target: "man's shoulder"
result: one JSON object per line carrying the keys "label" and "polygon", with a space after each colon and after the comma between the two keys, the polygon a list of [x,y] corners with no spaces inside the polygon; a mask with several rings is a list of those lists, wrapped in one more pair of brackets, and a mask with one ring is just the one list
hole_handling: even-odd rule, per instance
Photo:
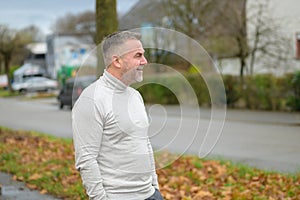
{"label": "man's shoulder", "polygon": [[129,92],[137,96],[141,101],[141,102],[145,102],[143,100],[143,98],[141,94],[137,89],[130,87],[127,88],[131,91]]}
{"label": "man's shoulder", "polygon": [[138,90],[130,86],[128,86],[128,89],[130,92],[140,94]]}
{"label": "man's shoulder", "polygon": [[96,81],[85,88],[80,96],[82,98],[87,98],[96,102],[100,102],[105,100],[109,98],[110,95],[111,97],[110,91],[98,80]]}

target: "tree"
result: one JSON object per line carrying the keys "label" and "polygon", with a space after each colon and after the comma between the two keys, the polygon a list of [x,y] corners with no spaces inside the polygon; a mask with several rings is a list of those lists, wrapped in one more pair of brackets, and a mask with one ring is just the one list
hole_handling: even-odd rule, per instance
{"label": "tree", "polygon": [[0,25],[0,56],[2,61],[4,65],[4,71],[7,76],[8,82],[8,87],[10,91],[13,91],[11,85],[11,78],[9,72],[10,66],[13,61],[16,64],[20,64],[24,59],[26,55],[26,53],[25,48],[26,44],[36,41],[38,41],[38,39],[41,34],[41,33],[37,27],[31,26],[25,28],[18,31],[13,29],[10,29],[8,26],[4,25]]}
{"label": "tree", "polygon": [[86,11],[78,14],[73,14],[69,13],[62,17],[56,20],[57,21],[53,24],[52,28],[55,33],[60,33],[71,34],[69,33],[76,34],[85,34],[90,35],[93,39],[96,44],[96,38],[95,17],[95,12],[93,11]]}
{"label": "tree", "polygon": [[25,43],[34,42],[42,42],[44,40],[45,36],[41,30],[37,27],[34,25],[30,25],[18,31],[22,38],[22,39]]}
{"label": "tree", "polygon": [[269,0],[260,1],[255,1],[249,6],[250,14],[249,12],[247,23],[248,21],[249,32],[248,36],[249,40],[250,48],[249,60],[250,74],[253,75],[256,62],[259,59],[260,62],[266,62],[262,65],[266,66],[270,66],[274,67],[280,65],[280,63],[287,63],[287,61],[291,59],[290,49],[293,48],[289,46],[291,43],[288,38],[283,35],[280,31],[281,26],[276,20],[271,17],[269,4]]}
{"label": "tree", "polygon": [[[118,27],[118,20],[117,15],[116,0],[96,0],[96,45],[98,45],[102,42],[103,38],[113,32],[117,31]],[[99,58],[101,54],[101,48],[98,48],[98,62],[97,73],[98,77],[102,73],[103,69],[101,67],[102,63],[100,58]]]}
{"label": "tree", "polygon": [[33,25],[31,25],[16,31],[19,36],[21,42],[19,48],[17,48],[11,61],[11,65],[18,66],[22,64],[23,64],[24,60],[29,56],[30,52],[28,48],[26,48],[26,45],[30,43],[39,42],[43,42],[45,38],[45,36],[41,30],[37,27]]}
{"label": "tree", "polygon": [[1,75],[4,71],[3,70],[3,61],[1,53],[0,56],[0,73]]}
{"label": "tree", "polygon": [[4,64],[4,68],[6,76],[7,74],[8,83],[8,87],[10,91],[13,91],[11,85],[11,78],[9,75],[9,69],[12,58],[13,55],[16,51],[21,45],[21,39],[19,34],[14,30],[10,29],[6,26],[2,25],[0,25],[0,53],[2,57]]}
{"label": "tree", "polygon": [[116,31],[118,28],[117,10],[116,7],[116,0],[96,0],[96,34],[97,32],[96,39],[96,43],[99,44],[102,42],[103,38],[111,33]]}
{"label": "tree", "polygon": [[[242,8],[231,6],[231,10],[229,11],[222,10],[220,19],[221,19],[223,23],[227,25],[232,35],[235,39],[238,49],[237,53],[233,57],[239,58],[240,64],[240,77],[243,82],[243,77],[248,66],[249,66],[249,73],[251,76],[254,72],[254,67],[259,60],[265,66],[271,66],[273,67],[281,62],[287,62],[290,58],[290,41],[280,33],[280,26],[271,16],[269,12],[269,0],[250,0],[252,1],[242,0],[243,5]],[[227,2],[232,2],[235,0],[227,0]]]}
{"label": "tree", "polygon": [[185,34],[195,39],[200,36],[203,36],[209,33],[209,32],[214,26],[216,21],[214,17],[211,17],[214,15],[212,11],[218,4],[215,0],[162,0],[163,4],[172,28]]}
{"label": "tree", "polygon": [[[212,0],[162,0],[162,5],[166,14],[162,21],[162,25],[165,27],[174,29],[186,35],[199,42],[203,45],[203,41],[207,39],[215,27],[217,22],[216,17],[215,8],[223,4],[222,1]],[[191,40],[188,40],[186,46],[187,44],[187,54],[192,56]],[[188,62],[180,62],[180,66],[181,64],[184,69],[189,69],[191,64]],[[208,46],[204,47],[208,50]]]}
{"label": "tree", "polygon": [[221,1],[217,0],[163,0],[165,9],[172,28],[189,36],[199,42],[214,59],[238,57],[240,59],[241,67],[240,73],[242,78],[246,65],[246,59],[248,55],[247,33],[246,24],[246,0],[225,0]]}
{"label": "tree", "polygon": [[233,36],[232,37],[234,42],[237,49],[236,54],[231,56],[233,57],[237,57],[239,59],[240,65],[240,77],[242,81],[244,76],[245,70],[247,66],[247,58],[249,54],[249,49],[247,37],[247,17],[246,10],[247,0],[235,0],[236,3],[231,3],[234,1],[230,0],[227,0],[226,3],[231,5],[231,6],[226,7],[229,9],[224,9],[224,7],[220,12],[219,20],[221,20],[221,23],[226,24],[228,33]]}

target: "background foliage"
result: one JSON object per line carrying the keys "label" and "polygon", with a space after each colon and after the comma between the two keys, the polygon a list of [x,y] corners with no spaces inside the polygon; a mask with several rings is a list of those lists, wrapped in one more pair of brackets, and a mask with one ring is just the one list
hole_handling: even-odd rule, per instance
{"label": "background foliage", "polygon": [[[240,76],[224,75],[223,78],[227,102],[227,106],[231,108],[242,108],[262,110],[293,111],[300,111],[300,72],[296,72],[295,74],[286,74],[285,76],[279,77],[269,74],[263,74],[244,77],[243,84],[241,84]],[[162,77],[148,78],[146,82],[155,82],[151,84],[144,85],[141,87],[137,88],[141,93],[146,103],[153,104],[151,103],[166,104],[178,104],[178,100],[174,93],[167,88],[163,86],[154,83],[158,82],[168,85],[176,85],[180,81],[175,77],[170,76],[168,77]],[[210,106],[210,96],[205,82],[201,76],[194,74],[187,74],[185,77],[193,88],[196,95],[197,95],[199,106]],[[184,93],[184,88],[180,91]]]}

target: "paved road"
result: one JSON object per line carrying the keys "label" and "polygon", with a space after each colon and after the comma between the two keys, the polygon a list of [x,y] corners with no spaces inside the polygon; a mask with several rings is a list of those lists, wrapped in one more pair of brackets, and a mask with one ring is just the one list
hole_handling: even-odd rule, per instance
{"label": "paved road", "polygon": [[33,130],[39,131],[60,137],[68,138],[72,137],[71,128],[71,114],[70,110],[59,110],[56,99],[54,98],[38,100],[29,100],[25,98],[0,98],[0,125],[5,126],[16,129]]}
{"label": "paved road", "polygon": [[[227,110],[225,123],[223,128],[222,114],[218,111],[216,117],[211,121],[211,111],[207,109],[202,109],[198,110],[189,108],[182,110],[177,106],[151,106],[147,108],[149,113],[151,122],[150,133],[153,146],[156,151],[167,150],[178,153],[182,152],[199,155],[202,157],[208,153],[212,156],[220,156],[261,168],[266,169],[288,172],[300,171],[300,113],[265,112],[233,110]],[[71,113],[69,109],[59,110],[56,99],[32,100],[24,100],[16,98],[12,98],[6,99],[0,98],[0,125],[16,129],[35,130],[61,137],[71,137]],[[217,143],[211,152],[210,150],[217,140],[219,131],[222,126],[222,133]],[[198,113],[200,110],[200,117],[196,117]],[[203,145],[204,138],[206,139]]]}
{"label": "paved road", "polygon": [[0,172],[0,181],[1,187],[0,196],[0,200],[59,200],[59,199],[49,195],[41,194],[40,195],[39,191],[33,190],[28,189],[24,183],[17,181],[12,180],[12,179],[11,175],[3,173]]}

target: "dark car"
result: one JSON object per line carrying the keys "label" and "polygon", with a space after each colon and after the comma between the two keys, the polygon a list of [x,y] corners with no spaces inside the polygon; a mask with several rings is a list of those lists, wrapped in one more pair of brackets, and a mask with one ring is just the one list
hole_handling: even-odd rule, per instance
{"label": "dark car", "polygon": [[84,76],[75,78],[71,78],[67,80],[63,88],[61,89],[59,94],[57,98],[59,102],[59,106],[61,110],[66,104],[66,106],[70,106],[72,108],[75,102],[78,98],[84,89],[92,83],[97,79],[96,76],[90,75],[92,76]]}

